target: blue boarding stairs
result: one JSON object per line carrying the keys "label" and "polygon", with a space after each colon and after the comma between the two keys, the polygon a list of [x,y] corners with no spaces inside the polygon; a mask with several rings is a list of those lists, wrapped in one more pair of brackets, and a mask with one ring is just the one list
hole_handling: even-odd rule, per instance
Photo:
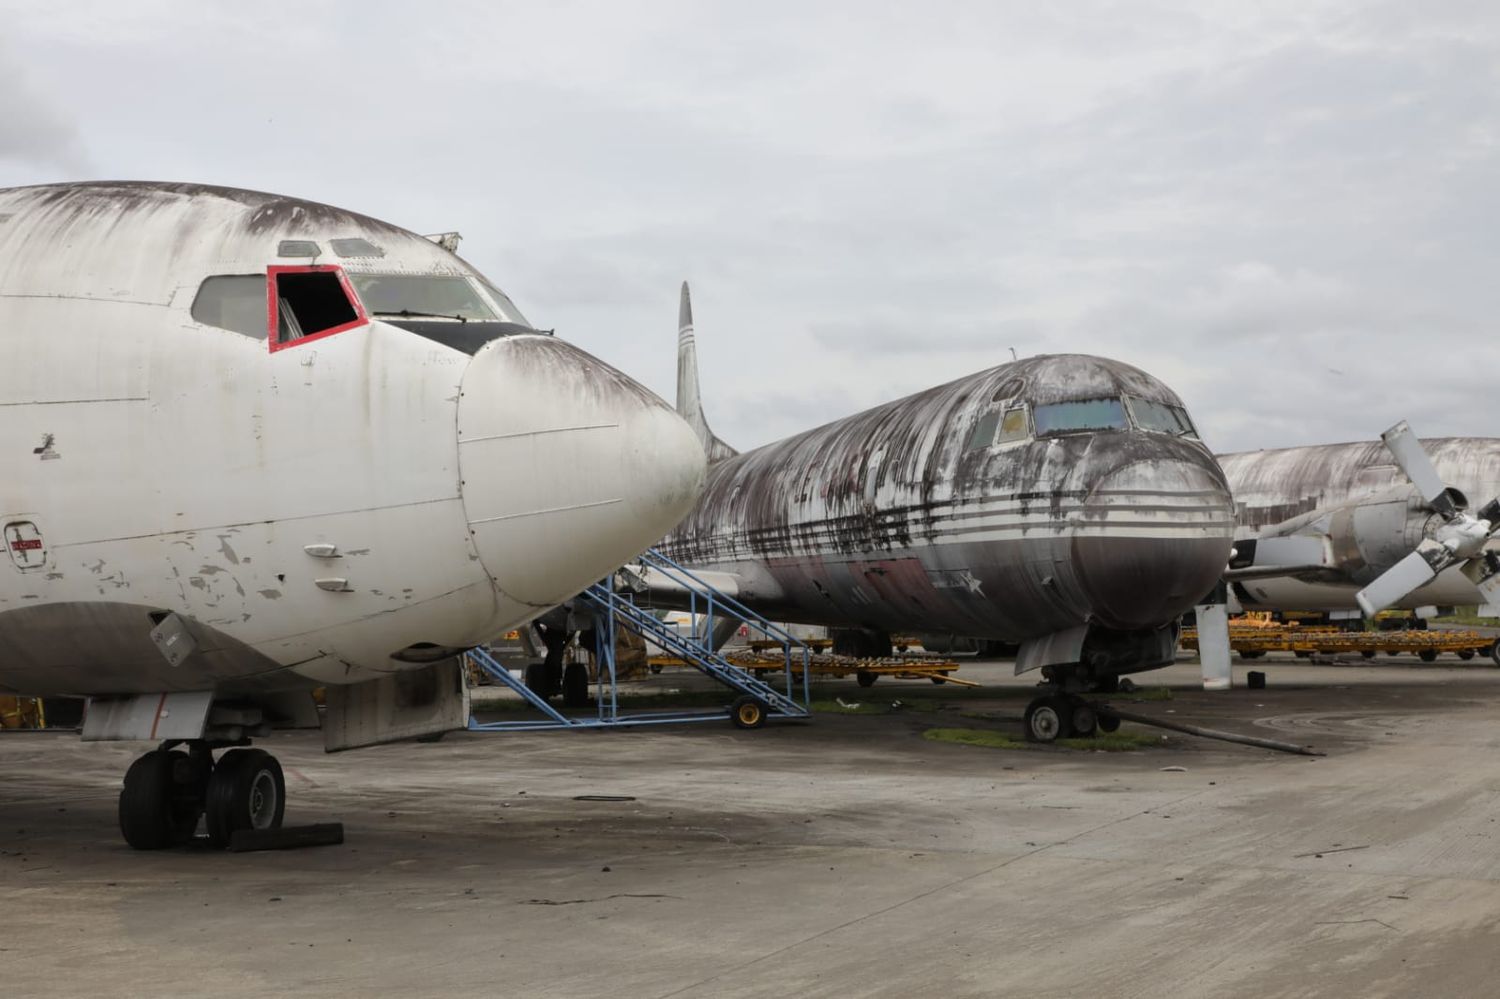
{"label": "blue boarding stairs", "polygon": [[[686,596],[687,609],[702,626],[685,635],[636,602],[636,593],[617,587],[615,575],[587,588],[577,602],[595,612],[595,661],[598,665],[593,715],[566,714],[530,688],[482,647],[469,650],[468,657],[492,679],[512,690],[544,716],[540,718],[480,722],[470,717],[469,730],[491,732],[597,728],[725,720],[725,710],[624,713],[620,710],[615,651],[620,628],[631,631],[736,693],[726,716],[741,728],[758,728],[771,718],[806,719],[810,717],[809,681],[811,650],[806,644],[656,550],[648,549],[638,560],[645,574],[658,574],[678,593]],[[748,626],[782,644],[783,668],[776,684],[734,664],[712,647],[715,625],[729,621]],[[793,679],[800,672],[800,684]]]}

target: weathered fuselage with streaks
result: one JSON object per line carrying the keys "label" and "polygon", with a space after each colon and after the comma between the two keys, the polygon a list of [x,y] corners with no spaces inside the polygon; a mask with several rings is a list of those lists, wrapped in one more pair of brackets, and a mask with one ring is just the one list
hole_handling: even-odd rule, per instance
{"label": "weathered fuselage with streaks", "polygon": [[[569,597],[668,530],[698,495],[705,460],[687,425],[651,392],[579,349],[530,328],[504,295],[452,252],[405,229],[326,205],[255,192],[179,184],[95,183],[0,190],[0,455],[0,519],[8,552],[0,555],[0,688],[31,694],[127,695],[208,691],[229,696],[375,680],[479,643]],[[168,614],[182,620],[196,650],[177,665],[166,660],[149,634]]]}
{"label": "weathered fuselage with streaks", "polygon": [[[1036,420],[1050,403],[1131,398],[1181,409],[1180,399],[1158,380],[1129,365],[1090,356],[1058,355],[1017,360],[714,464],[700,503],[664,542],[665,551],[685,564],[735,573],[745,602],[782,619],[891,631],[943,632],[1020,642],[1079,627],[1129,633],[1168,625],[1212,589],[1229,554],[1232,524],[1228,490],[1214,459],[1196,438],[1141,429],[1134,420],[1116,429],[1048,433]],[[988,430],[975,431],[990,414],[1019,411],[1011,438],[986,445]]]}
{"label": "weathered fuselage with streaks", "polygon": [[[1309,610],[1355,610],[1355,594],[1411,552],[1440,519],[1425,503],[1380,440],[1224,454],[1218,457],[1236,501],[1236,539],[1304,537],[1319,542],[1326,569],[1236,582],[1235,593],[1245,607]],[[1463,493],[1472,510],[1500,495],[1500,438],[1433,438],[1422,442],[1443,482]],[[1397,606],[1464,605],[1482,602],[1483,596],[1455,566],[1407,596]]]}

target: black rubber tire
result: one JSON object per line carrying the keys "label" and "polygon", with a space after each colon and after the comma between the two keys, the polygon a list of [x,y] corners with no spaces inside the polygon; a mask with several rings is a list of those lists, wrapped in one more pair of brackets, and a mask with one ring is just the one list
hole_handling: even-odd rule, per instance
{"label": "black rubber tire", "polygon": [[1375,658],[1377,653],[1372,650],[1363,650],[1360,654],[1365,660],[1371,660]]}
{"label": "black rubber tire", "polygon": [[1436,660],[1438,656],[1438,651],[1430,649],[1423,649],[1418,652],[1418,658],[1424,662],[1432,662]]}
{"label": "black rubber tire", "polygon": [[935,674],[930,676],[931,682],[938,685],[947,684],[947,673],[942,674]]}
{"label": "black rubber tire", "polygon": [[1461,660],[1466,661],[1472,660],[1475,656],[1475,650],[1471,649],[1458,650],[1457,655]]}
{"label": "black rubber tire", "polygon": [[1500,639],[1498,639],[1489,647],[1489,655],[1498,667],[1500,665]]}
{"label": "black rubber tire", "polygon": [[527,689],[545,699],[549,696],[547,680],[547,668],[544,662],[533,662],[526,666],[524,672],[524,682]]}
{"label": "black rubber tire", "polygon": [[[281,827],[285,805],[285,781],[281,766],[274,757],[262,750],[241,748],[228,751],[220,757],[209,780],[206,801],[206,823],[209,840],[215,847],[226,848],[233,833],[241,829],[272,829]],[[263,796],[269,791],[274,793],[274,801],[266,803]]]}
{"label": "black rubber tire", "polygon": [[1023,718],[1025,737],[1028,741],[1039,743],[1050,743],[1060,738],[1067,738],[1071,732],[1069,721],[1070,711],[1063,699],[1055,697],[1039,697],[1029,703]]}
{"label": "black rubber tire", "polygon": [[749,695],[745,695],[734,701],[730,708],[730,715],[732,723],[738,728],[748,730],[758,729],[764,726],[767,720],[768,712],[765,704],[758,699]]}
{"label": "black rubber tire", "polygon": [[859,686],[863,688],[868,688],[873,686],[878,678],[878,674],[863,670],[858,670],[855,675],[856,681]]}
{"label": "black rubber tire", "polygon": [[1094,735],[1099,726],[1098,716],[1091,705],[1086,701],[1079,698],[1069,698],[1068,703],[1070,710],[1068,717],[1068,726],[1074,736],[1088,738]]}
{"label": "black rubber tire", "polygon": [[1239,657],[1243,660],[1252,660],[1262,658],[1265,654],[1265,650],[1249,650],[1239,653]]}
{"label": "black rubber tire", "polygon": [[575,662],[566,665],[562,678],[563,704],[568,707],[580,708],[589,706],[589,679],[587,665]]}
{"label": "black rubber tire", "polygon": [[178,758],[186,759],[185,755],[162,750],[153,750],[136,759],[126,771],[118,805],[119,827],[128,845],[137,850],[156,850],[181,845],[190,840],[196,828],[199,812],[178,790],[174,781],[174,769]]}
{"label": "black rubber tire", "polygon": [[1099,713],[1097,716],[1097,724],[1100,731],[1107,734],[1115,732],[1120,728],[1121,722],[1119,718],[1111,714]]}

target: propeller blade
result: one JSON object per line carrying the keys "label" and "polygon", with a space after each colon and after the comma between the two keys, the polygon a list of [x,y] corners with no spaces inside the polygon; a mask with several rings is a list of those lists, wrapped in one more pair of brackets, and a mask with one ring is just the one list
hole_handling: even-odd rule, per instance
{"label": "propeller blade", "polygon": [[1357,603],[1367,617],[1372,617],[1379,611],[1399,601],[1414,590],[1431,581],[1451,560],[1451,552],[1439,543],[1426,539],[1412,552],[1356,594]]}
{"label": "propeller blade", "polygon": [[1199,656],[1204,690],[1228,690],[1232,687],[1231,654],[1228,625],[1228,608],[1225,603],[1215,603],[1195,606],[1195,613],[1197,624]]}
{"label": "propeller blade", "polygon": [[1461,570],[1479,590],[1487,604],[1500,604],[1500,553],[1486,552],[1468,561]]}
{"label": "propeller blade", "polygon": [[1427,452],[1406,421],[1403,420],[1382,434],[1382,439],[1399,466],[1429,505],[1443,513],[1451,512],[1454,508],[1446,493],[1446,486],[1436,471]]}

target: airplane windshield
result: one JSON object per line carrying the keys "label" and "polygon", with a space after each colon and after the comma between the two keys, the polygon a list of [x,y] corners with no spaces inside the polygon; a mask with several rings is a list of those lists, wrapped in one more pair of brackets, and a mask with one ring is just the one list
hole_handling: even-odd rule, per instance
{"label": "airplane windshield", "polygon": [[1176,436],[1198,436],[1184,408],[1133,397],[1127,397],[1127,402],[1134,421],[1138,427],[1145,430],[1172,434]]}
{"label": "airplane windshield", "polygon": [[1129,426],[1122,401],[1118,398],[1099,399],[1062,402],[1037,406],[1032,413],[1037,436],[1096,430],[1123,430]]}
{"label": "airplane windshield", "polygon": [[467,278],[459,276],[439,276],[350,273],[349,277],[368,313],[374,316],[400,316],[412,318],[452,319],[466,321],[497,321],[501,319],[481,297]]}

